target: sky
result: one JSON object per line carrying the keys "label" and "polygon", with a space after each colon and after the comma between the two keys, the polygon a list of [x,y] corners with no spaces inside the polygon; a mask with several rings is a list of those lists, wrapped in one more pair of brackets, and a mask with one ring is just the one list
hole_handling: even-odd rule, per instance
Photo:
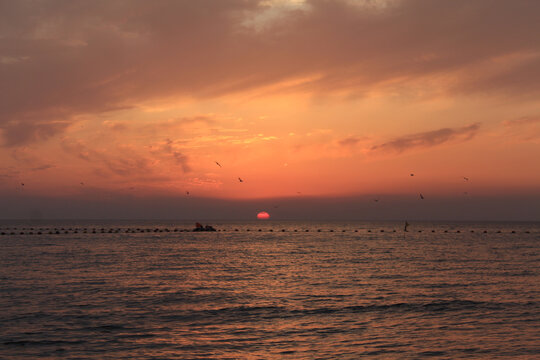
{"label": "sky", "polygon": [[321,0],[119,1],[16,1],[0,0],[0,177],[0,218],[192,218],[255,219],[258,211],[268,211],[273,219],[389,219],[540,220],[540,2],[533,0],[406,0]]}

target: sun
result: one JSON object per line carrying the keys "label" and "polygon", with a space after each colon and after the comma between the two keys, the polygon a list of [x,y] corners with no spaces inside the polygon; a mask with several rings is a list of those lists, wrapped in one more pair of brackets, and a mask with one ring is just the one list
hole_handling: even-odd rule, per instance
{"label": "sun", "polygon": [[258,219],[269,219],[270,217],[269,213],[265,212],[266,211],[262,211],[258,213],[257,216]]}

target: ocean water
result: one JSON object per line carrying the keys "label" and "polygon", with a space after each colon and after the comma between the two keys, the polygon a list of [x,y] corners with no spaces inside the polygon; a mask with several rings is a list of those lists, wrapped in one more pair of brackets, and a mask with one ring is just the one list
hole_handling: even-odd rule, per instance
{"label": "ocean water", "polygon": [[381,222],[320,223],[312,222],[212,222],[219,231],[195,233],[181,230],[194,228],[193,223],[147,222],[23,222],[0,222],[0,285],[0,358],[5,359],[352,359],[364,358],[405,359],[435,358],[440,359],[540,359],[540,223],[411,223],[408,233],[403,232],[403,223]]}

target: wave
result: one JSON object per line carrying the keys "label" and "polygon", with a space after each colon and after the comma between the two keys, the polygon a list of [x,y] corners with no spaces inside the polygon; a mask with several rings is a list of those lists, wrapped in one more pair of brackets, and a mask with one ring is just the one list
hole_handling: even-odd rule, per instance
{"label": "wave", "polygon": [[164,321],[197,321],[206,320],[227,322],[233,319],[237,322],[250,321],[255,319],[266,320],[278,318],[283,318],[338,314],[345,315],[364,313],[400,313],[433,314],[445,315],[450,312],[471,311],[507,311],[511,309],[520,309],[524,311],[531,311],[540,310],[540,302],[514,303],[472,301],[468,300],[443,300],[423,303],[403,303],[333,307],[298,308],[294,309],[283,306],[242,306],[174,313],[163,314],[161,318]]}

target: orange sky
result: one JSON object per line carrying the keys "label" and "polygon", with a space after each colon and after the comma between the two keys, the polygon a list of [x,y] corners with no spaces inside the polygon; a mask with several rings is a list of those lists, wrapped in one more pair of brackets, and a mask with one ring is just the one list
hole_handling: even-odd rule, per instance
{"label": "orange sky", "polygon": [[101,191],[145,197],[169,195],[235,199],[279,197],[415,194],[420,192],[436,196],[540,194],[540,3],[536,1],[315,1],[223,1],[72,1],[3,2],[0,30],[0,193],[5,195],[74,196]]}

